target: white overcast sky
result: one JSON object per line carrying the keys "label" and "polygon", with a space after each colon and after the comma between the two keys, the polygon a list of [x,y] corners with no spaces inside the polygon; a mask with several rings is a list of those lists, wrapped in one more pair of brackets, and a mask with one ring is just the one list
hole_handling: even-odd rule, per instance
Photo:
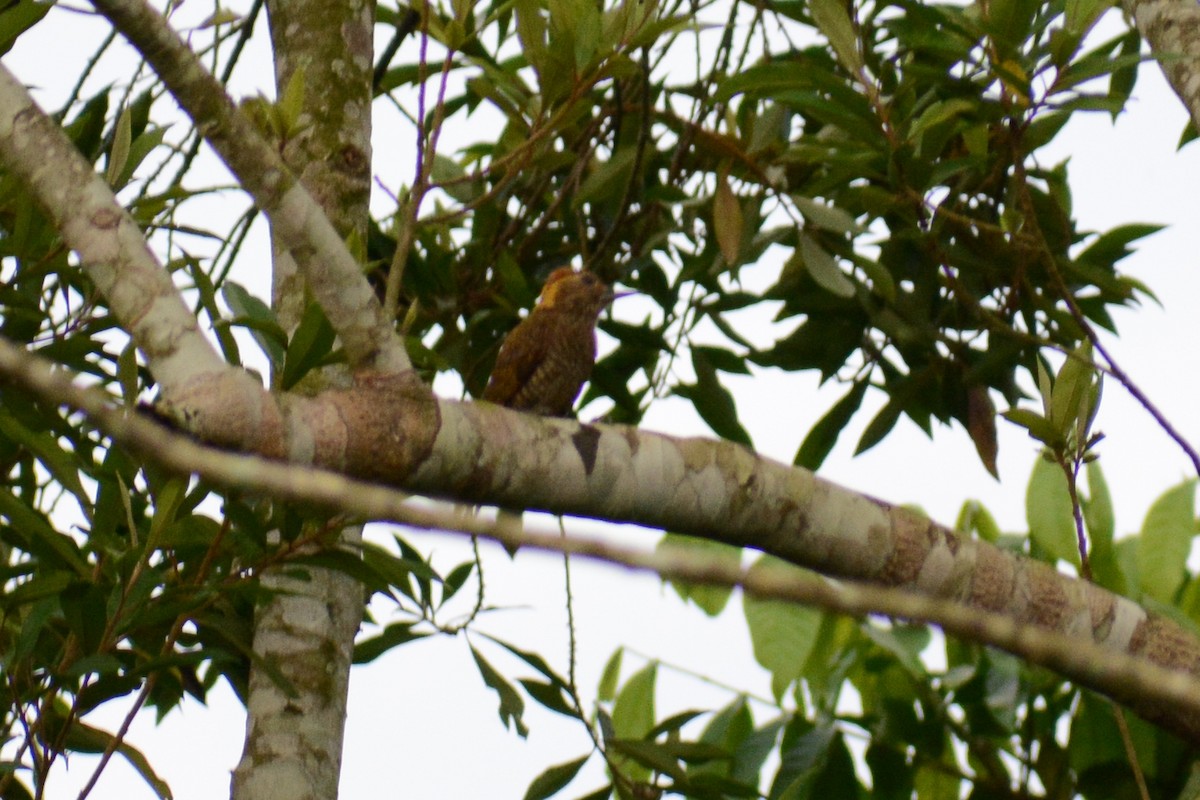
{"label": "white overcast sky", "polygon": [[[1200,316],[1195,315],[1200,227],[1197,223],[1200,146],[1175,150],[1186,116],[1155,66],[1144,67],[1129,112],[1114,126],[1107,115],[1079,116],[1041,157],[1047,165],[1069,156],[1076,214],[1085,229],[1103,229],[1129,221],[1169,224],[1119,267],[1152,287],[1163,303],[1116,315],[1121,337],[1110,342],[1112,353],[1175,425],[1193,442],[1200,442],[1195,409]],[[437,638],[410,645],[353,674],[342,788],[344,798],[519,798],[539,770],[586,753],[587,739],[577,727],[530,704],[531,735],[526,742],[501,728],[493,695],[483,687],[462,639]],[[606,658],[622,643],[640,655],[628,654],[626,674],[647,657],[690,668],[720,683],[769,697],[769,678],[753,661],[737,602],[717,621],[685,608],[657,579],[577,562],[574,574],[582,691],[591,696]],[[964,499],[980,499],[1008,530],[1024,530],[1024,487],[1036,452],[1025,434],[1001,423],[1000,483],[985,473],[961,429],[940,429],[931,440],[906,421],[870,453],[851,459],[853,444],[870,415],[861,414],[820,473],[838,483],[889,501],[918,504],[941,522],[952,523]],[[244,720],[229,692],[217,690],[208,709],[192,705],[157,726],[145,715],[136,722],[129,739],[147,755],[181,800],[205,800],[228,793],[228,772],[239,757]],[[1097,426],[1108,435],[1099,452],[1116,504],[1119,533],[1135,531],[1154,496],[1190,475],[1187,461],[1122,389],[1109,381]],[[488,558],[488,602],[504,608],[487,616],[480,628],[540,652],[563,671],[566,643],[560,559],[523,553],[515,559]],[[729,377],[744,424],[761,453],[789,463],[806,431],[838,397],[838,387],[820,390],[812,376],[791,376],[768,370],[747,378]],[[57,9],[3,60],[20,78],[58,99],[70,84],[94,45],[70,46],[76,32],[90,27],[79,15]],[[730,691],[666,669],[660,675],[661,715],[686,708],[720,707],[732,699]],[[672,434],[711,435],[687,402],[667,399],[651,409],[644,427]],[[137,776],[119,759],[105,774],[91,797],[108,800],[153,796]],[[76,757],[70,770],[51,780],[48,798],[76,797],[94,762]],[[381,125],[375,138],[376,168],[392,186],[396,184],[396,132]],[[445,537],[414,536],[445,568],[465,558],[462,543]],[[530,673],[476,639],[510,679]],[[115,730],[123,709],[104,708],[88,720]],[[778,265],[764,264],[747,270],[747,281],[768,283]],[[243,92],[267,91],[270,71],[263,65],[257,86],[243,78]],[[651,534],[634,529],[622,535],[631,543],[652,542]],[[563,796],[577,796],[599,784],[595,770],[590,781]],[[200,17],[212,9],[192,6]]]}

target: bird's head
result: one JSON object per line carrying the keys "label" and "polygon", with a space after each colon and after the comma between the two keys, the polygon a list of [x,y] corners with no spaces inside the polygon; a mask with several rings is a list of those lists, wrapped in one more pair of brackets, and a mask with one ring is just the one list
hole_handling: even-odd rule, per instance
{"label": "bird's head", "polygon": [[612,300],[614,295],[610,287],[590,271],[576,271],[569,267],[562,267],[555,270],[546,281],[539,298],[539,308],[552,309],[574,314],[584,314],[596,317]]}

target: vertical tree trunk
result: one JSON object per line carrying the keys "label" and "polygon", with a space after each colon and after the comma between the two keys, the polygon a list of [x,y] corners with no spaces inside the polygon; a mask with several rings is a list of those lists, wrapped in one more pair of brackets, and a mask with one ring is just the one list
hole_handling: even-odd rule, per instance
{"label": "vertical tree trunk", "polygon": [[[337,797],[350,663],[354,636],[360,623],[363,603],[362,588],[345,574],[310,567],[311,580],[303,581],[274,570],[262,576],[263,587],[276,594],[258,610],[253,647],[258,661],[251,667],[244,754],[233,776],[232,796],[238,800],[286,797],[298,800],[325,800]],[[370,188],[370,144],[373,2],[369,0],[277,0],[268,3],[278,97],[290,86],[302,88],[302,109],[296,134],[282,145],[284,158],[320,204],[343,238],[365,242]],[[281,324],[293,332],[305,308],[305,289],[291,256],[273,240],[273,302]],[[343,381],[345,376],[327,371],[312,380],[311,390]],[[361,536],[361,528],[343,530],[341,544],[354,544]],[[270,672],[275,669],[291,686],[280,685]]]}

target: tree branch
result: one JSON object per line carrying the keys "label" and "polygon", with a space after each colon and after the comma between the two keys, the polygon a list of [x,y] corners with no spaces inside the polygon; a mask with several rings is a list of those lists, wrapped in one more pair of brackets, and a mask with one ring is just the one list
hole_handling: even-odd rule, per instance
{"label": "tree branch", "polygon": [[1167,0],[1124,0],[1123,8],[1132,17],[1138,30],[1150,45],[1167,79],[1191,117],[1194,125],[1200,130],[1200,7],[1193,3],[1174,2]]}
{"label": "tree branch", "polygon": [[157,11],[139,0],[96,0],[94,5],[143,55],[221,158],[270,219],[277,239],[290,251],[343,344],[351,366],[395,374],[412,369],[406,351],[361,270],[321,208],[288,170],[279,153],[267,143],[245,114],[235,106],[221,86]]}
{"label": "tree branch", "polygon": [[[204,336],[168,274],[151,251],[133,218],[122,208],[109,187],[73,145],[61,128],[39,108],[22,84],[0,64],[0,156],[6,168],[21,180],[61,233],[66,244],[79,255],[83,269],[107,301],[113,313],[142,352],[150,370],[170,404],[184,416],[197,419],[197,435],[216,439],[229,423],[224,410],[253,408],[263,393],[262,386],[244,371],[229,367]],[[213,414],[202,417],[195,411],[207,397],[221,398]]]}
{"label": "tree branch", "polygon": [[[214,482],[350,511],[362,517],[489,536],[506,543],[541,547],[619,562],[686,580],[734,583],[758,594],[814,603],[846,613],[879,612],[936,623],[951,632],[1000,646],[1118,700],[1140,715],[1194,742],[1200,742],[1200,715],[1195,704],[1200,647],[1183,629],[1127,600],[981,542],[966,539],[913,513],[840,489],[804,471],[765,460],[729,443],[676,439],[614,426],[588,426],[529,417],[485,404],[441,403],[444,424],[432,451],[403,482],[420,490],[437,478],[461,497],[505,503],[529,491],[526,484],[541,482],[549,488],[531,494],[547,509],[652,525],[763,550],[821,571],[907,590],[797,582],[793,576],[747,574],[675,554],[645,555],[596,540],[560,540],[553,532],[517,534],[481,520],[460,520],[413,508],[395,490],[364,484],[342,475],[208,449],[115,407],[101,394],[74,386],[69,376],[0,341],[0,372],[43,398],[83,410],[112,437],[170,469],[199,474]],[[522,448],[531,467],[507,466],[513,447]],[[588,477],[608,485],[602,491]]]}

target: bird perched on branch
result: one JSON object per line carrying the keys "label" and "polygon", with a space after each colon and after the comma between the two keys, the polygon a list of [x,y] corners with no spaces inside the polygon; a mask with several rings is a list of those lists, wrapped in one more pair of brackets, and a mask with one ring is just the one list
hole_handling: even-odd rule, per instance
{"label": "bird perched on branch", "polygon": [[535,307],[504,339],[482,399],[514,409],[549,416],[570,416],[576,399],[584,383],[590,376],[596,356],[595,326],[600,314],[615,296],[610,288],[593,273],[564,267],[554,271],[546,281]]}

